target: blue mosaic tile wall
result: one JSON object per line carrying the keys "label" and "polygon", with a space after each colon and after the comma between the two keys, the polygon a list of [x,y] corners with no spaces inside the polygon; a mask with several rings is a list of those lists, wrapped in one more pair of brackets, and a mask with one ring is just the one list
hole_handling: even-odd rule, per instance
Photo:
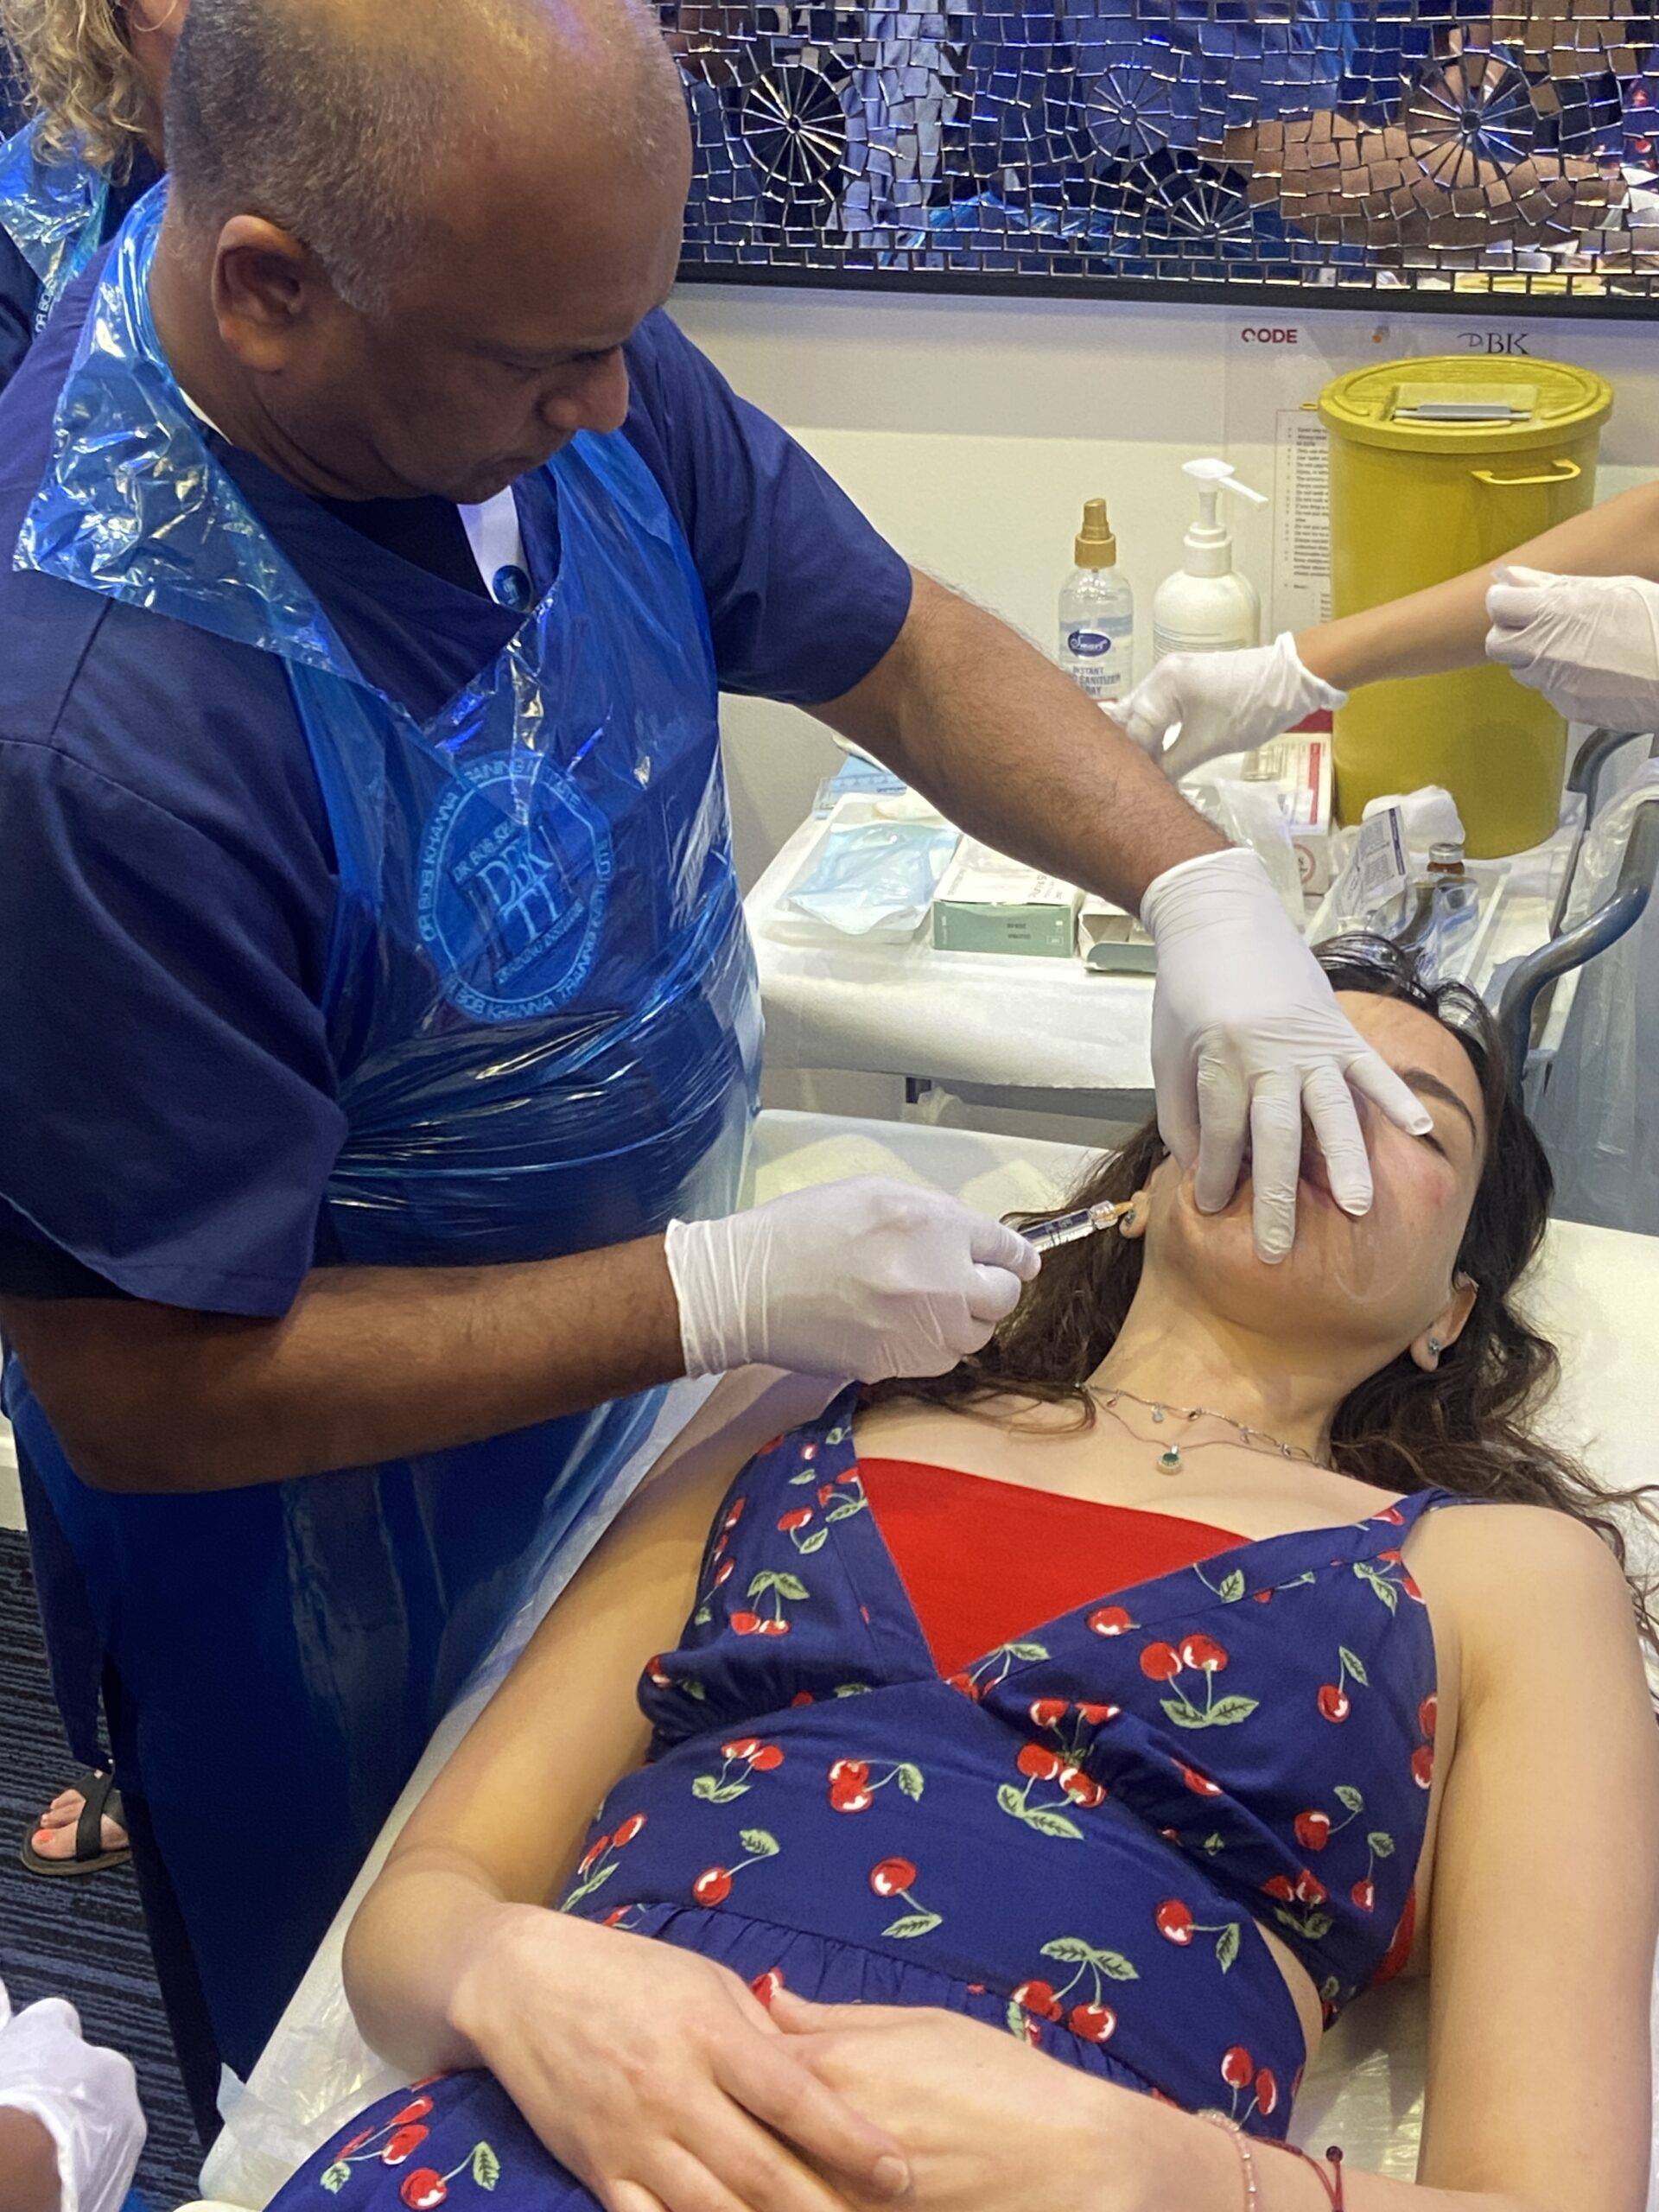
{"label": "blue mosaic tile wall", "polygon": [[1185,289],[1195,297],[1408,289],[1450,300],[1470,292],[1642,315],[1659,278],[1659,19],[1626,0],[1507,9],[1491,0],[1378,0],[1378,4],[1311,4],[1311,0],[1066,0],[1049,10],[1013,0],[962,10],[738,4],[738,0],[662,0],[661,17],[687,86],[697,149],[685,258],[690,276],[1041,291]]}

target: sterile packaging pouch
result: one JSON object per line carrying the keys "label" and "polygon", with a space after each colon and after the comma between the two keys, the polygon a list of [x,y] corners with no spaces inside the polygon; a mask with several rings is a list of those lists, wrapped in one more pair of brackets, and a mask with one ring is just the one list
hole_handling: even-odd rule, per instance
{"label": "sterile packaging pouch", "polygon": [[1370,816],[1363,822],[1339,873],[1308,927],[1309,942],[1316,945],[1336,937],[1358,932],[1395,938],[1412,912],[1411,872],[1402,818],[1399,808],[1388,807]]}
{"label": "sterile packaging pouch", "polygon": [[897,774],[861,753],[849,753],[835,773],[821,781],[811,811],[815,819],[826,820],[844,798],[865,798],[887,800],[917,797]]}
{"label": "sterile packaging pouch", "polygon": [[1284,906],[1299,931],[1305,926],[1306,911],[1301,870],[1286,812],[1275,785],[1238,779],[1220,779],[1212,788],[1217,825],[1232,843],[1255,851]]}
{"label": "sterile packaging pouch", "polygon": [[959,841],[959,833],[931,812],[894,819],[877,811],[881,801],[855,799],[841,801],[785,896],[783,907],[796,921],[786,928],[790,936],[893,942],[912,937],[928,913],[936,890]]}
{"label": "sterile packaging pouch", "polygon": [[1244,758],[1240,779],[1247,783],[1265,785],[1274,789],[1287,822],[1305,898],[1319,898],[1329,888],[1332,874],[1332,742],[1328,734],[1292,734],[1263,744]]}
{"label": "sterile packaging pouch", "polygon": [[1464,825],[1451,791],[1440,785],[1424,785],[1408,793],[1389,795],[1370,801],[1364,809],[1363,820],[1390,808],[1399,810],[1408,854],[1425,856],[1433,847],[1441,843],[1463,845],[1466,842]]}

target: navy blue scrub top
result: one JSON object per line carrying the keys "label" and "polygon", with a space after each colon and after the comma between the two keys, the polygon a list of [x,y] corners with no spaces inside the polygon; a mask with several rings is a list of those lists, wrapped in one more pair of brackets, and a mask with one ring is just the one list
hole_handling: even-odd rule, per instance
{"label": "navy blue scrub top", "polygon": [[[41,282],[10,237],[0,229],[0,391],[3,391],[35,340],[35,321],[41,290]],[[111,239],[137,200],[158,181],[161,172],[149,154],[140,151],[134,158],[128,176],[111,184],[105,207],[101,244]]]}
{"label": "navy blue scrub top", "polygon": [[[321,1010],[336,882],[324,808],[278,658],[11,564],[0,567],[0,1287],[28,1295],[123,1294],[199,1310],[276,1317],[319,1259],[320,1201],[345,1130]],[[808,705],[838,696],[867,674],[895,639],[909,608],[909,568],[798,443],[739,397],[664,315],[652,315],[626,347],[632,398],[625,432],[658,479],[685,531],[705,592],[721,688]],[[359,512],[315,500],[222,442],[217,451],[371,679],[425,719],[499,653],[518,625],[458,561],[459,513],[439,500],[372,504]],[[46,468],[51,421],[98,270],[72,288],[0,403],[0,545],[11,548]],[[556,570],[556,499],[540,472],[517,487],[525,554],[539,593]]]}

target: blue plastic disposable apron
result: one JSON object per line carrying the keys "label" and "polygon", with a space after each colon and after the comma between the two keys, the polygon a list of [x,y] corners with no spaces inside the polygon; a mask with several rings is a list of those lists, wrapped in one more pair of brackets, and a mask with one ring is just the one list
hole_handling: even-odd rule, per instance
{"label": "blue plastic disposable apron", "polygon": [[[655,481],[624,438],[582,436],[518,488],[519,502],[556,501],[558,571],[502,655],[425,726],[362,679],[317,603],[213,458],[164,360],[149,312],[147,279],[165,195],[156,192],[129,219],[100,282],[60,403],[54,461],[17,549],[24,564],[267,650],[281,658],[328,812],[340,886],[326,1005],[349,1134],[327,1185],[320,1248],[350,1263],[428,1265],[547,1257],[625,1239],[734,1203],[753,1102],[760,1033],[753,971],[732,868],[706,608],[687,547]],[[575,1519],[643,1437],[657,1399],[632,1400],[461,1450],[208,1497],[99,1496],[68,1467],[23,1376],[11,1376],[10,1405],[81,1565],[134,1724],[117,1761],[137,1777],[185,1916],[223,2056],[246,2072],[434,1727],[512,1608],[553,1561]]]}
{"label": "blue plastic disposable apron", "polygon": [[90,263],[101,244],[110,189],[109,173],[79,157],[46,158],[41,151],[41,118],[37,118],[0,145],[0,225],[41,283],[35,315],[36,328],[43,326],[61,295]]}

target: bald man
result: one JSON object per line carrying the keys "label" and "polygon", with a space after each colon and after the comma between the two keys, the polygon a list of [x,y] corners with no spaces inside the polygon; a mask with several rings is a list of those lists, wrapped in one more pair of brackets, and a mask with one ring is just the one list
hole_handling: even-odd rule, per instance
{"label": "bald man", "polygon": [[1197,1162],[1201,1198],[1227,1202],[1252,1115],[1259,1230],[1276,1255],[1288,1248],[1305,1103],[1355,1211],[1370,1194],[1349,1082],[1407,1121],[1420,1111],[1350,1030],[1252,856],[1228,852],[1084,696],[999,623],[909,570],[796,444],[739,399],[664,317],[690,168],[683,104],[651,16],[610,0],[194,0],[165,117],[171,192],[148,199],[61,307],[0,409],[0,1324],[15,1350],[7,1392],[32,1491],[79,1561],[99,1630],[117,1763],[171,2015],[205,2128],[220,2059],[245,2074],[439,1718],[504,1616],[641,1442],[656,1385],[750,1362],[861,1377],[939,1371],[982,1343],[1035,1264],[1024,1241],[943,1199],[854,1185],[733,1216],[760,1032],[719,772],[717,688],[798,702],[886,760],[979,836],[1146,912],[1160,942],[1158,1065],[1166,1127]]}

